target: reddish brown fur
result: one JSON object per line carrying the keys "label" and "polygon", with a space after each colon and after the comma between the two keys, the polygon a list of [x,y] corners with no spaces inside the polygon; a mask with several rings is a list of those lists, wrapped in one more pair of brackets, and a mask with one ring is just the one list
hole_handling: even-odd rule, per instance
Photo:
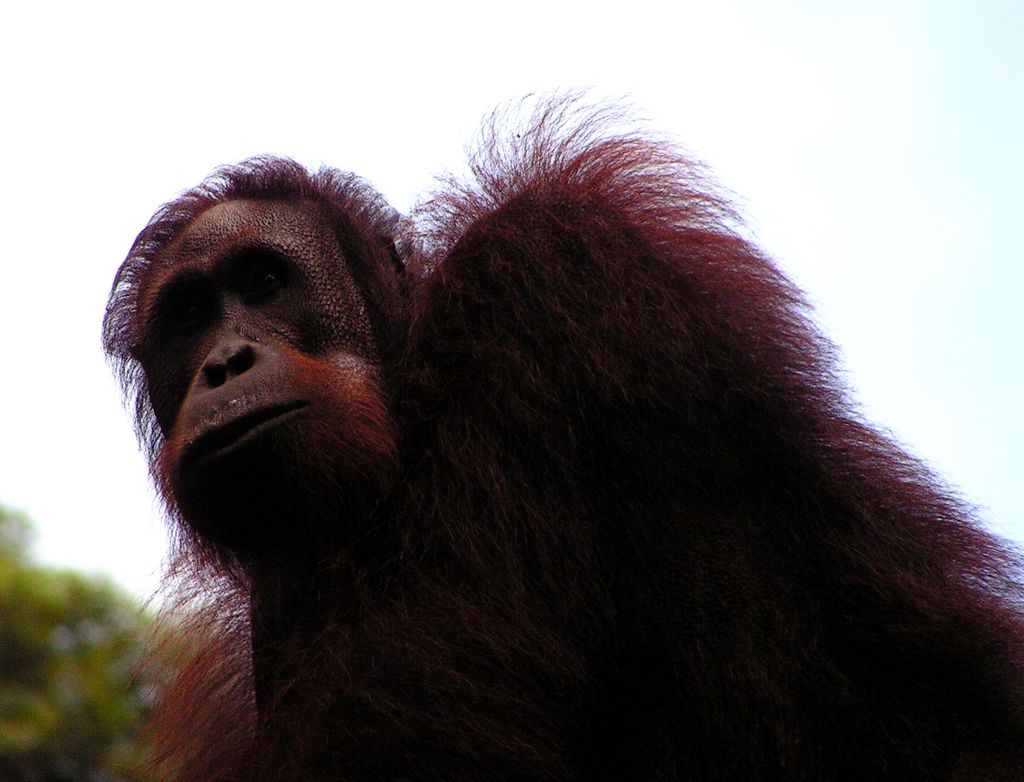
{"label": "reddish brown fur", "polygon": [[[837,377],[832,348],[810,324],[802,296],[739,231],[730,208],[709,192],[698,168],[667,145],[636,135],[603,136],[615,112],[576,113],[572,105],[552,105],[511,145],[489,136],[473,165],[477,183],[436,193],[412,219],[403,295],[377,235],[394,232],[394,220],[365,186],[330,173],[311,178],[292,163],[262,158],[232,169],[165,208],[140,237],[116,283],[107,323],[107,348],[124,360],[126,382],[140,389],[140,430],[161,450],[138,373],[131,363],[138,285],[168,242],[210,204],[237,197],[312,198],[337,216],[380,339],[383,386],[397,436],[397,467],[379,504],[353,520],[348,506],[322,496],[323,507],[366,533],[309,571],[269,555],[232,568],[186,531],[179,566],[205,601],[192,626],[209,647],[183,674],[159,723],[167,774],[188,780],[607,779],[1009,779],[1024,776],[1024,632],[1018,564],[933,474],[860,418]],[[259,658],[269,660],[273,699],[254,715],[248,644],[250,599]]]}

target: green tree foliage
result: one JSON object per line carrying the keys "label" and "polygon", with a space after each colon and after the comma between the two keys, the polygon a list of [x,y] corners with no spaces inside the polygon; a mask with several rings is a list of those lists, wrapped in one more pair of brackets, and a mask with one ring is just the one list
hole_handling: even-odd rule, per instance
{"label": "green tree foliage", "polygon": [[0,779],[4,782],[134,782],[147,777],[136,769],[142,756],[137,733],[152,698],[152,685],[138,677],[143,642],[149,623],[138,607],[110,583],[69,572],[46,568],[33,561],[30,554],[31,528],[24,516],[0,508]]}

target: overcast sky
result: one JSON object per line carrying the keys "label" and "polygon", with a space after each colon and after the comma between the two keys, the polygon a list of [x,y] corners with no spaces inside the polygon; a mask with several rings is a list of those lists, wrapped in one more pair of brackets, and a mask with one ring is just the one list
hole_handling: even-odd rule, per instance
{"label": "overcast sky", "polygon": [[841,347],[852,383],[869,416],[949,478],[999,532],[1024,542],[1021,470],[1024,465],[1024,238],[1024,4],[1016,0],[800,2],[545,3],[375,3],[369,12],[352,3],[20,3],[0,15],[3,255],[0,259],[0,503],[27,511],[39,527],[38,551],[47,561],[108,574],[142,597],[153,591],[164,553],[164,534],[143,461],[99,345],[100,321],[114,271],[153,210],[221,164],[259,153],[287,154],[312,167],[324,163],[363,174],[404,212],[443,170],[459,171],[480,120],[491,108],[529,93],[590,86],[593,99],[627,97],[653,125],[705,160],[738,198],[758,240],[809,293],[824,329]]}

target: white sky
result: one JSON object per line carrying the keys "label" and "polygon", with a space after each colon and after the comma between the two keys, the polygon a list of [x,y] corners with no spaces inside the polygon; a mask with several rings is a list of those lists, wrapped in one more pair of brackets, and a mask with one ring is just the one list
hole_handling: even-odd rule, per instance
{"label": "white sky", "polygon": [[375,3],[361,12],[355,3],[208,2],[16,4],[0,14],[3,255],[0,262],[0,503],[26,510],[40,527],[39,553],[48,561],[108,574],[141,596],[154,589],[165,538],[144,465],[99,345],[100,320],[114,271],[153,210],[220,164],[258,153],[287,154],[310,166],[327,163],[365,175],[403,212],[443,170],[459,170],[482,115],[500,103],[536,92],[590,85],[594,98],[629,96],[656,129],[676,136],[739,195],[758,239],[810,294],[826,332],[842,347],[850,375],[870,418],[888,428],[980,505],[996,530],[1024,542],[1024,502],[1020,486],[1024,432],[1024,238],[1024,4],[1014,0],[680,2]]}

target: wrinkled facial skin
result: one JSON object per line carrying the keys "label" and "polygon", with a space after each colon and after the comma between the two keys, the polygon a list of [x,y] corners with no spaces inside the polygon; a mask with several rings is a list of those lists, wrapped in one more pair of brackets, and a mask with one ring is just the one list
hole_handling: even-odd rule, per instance
{"label": "wrinkled facial skin", "polygon": [[141,334],[134,351],[145,372],[154,413],[166,438],[156,466],[165,495],[197,533],[215,544],[240,551],[281,545],[284,530],[300,522],[307,527],[303,542],[316,533],[334,537],[338,521],[319,518],[318,497],[347,498],[355,504],[380,472],[394,446],[381,389],[374,341],[365,306],[326,218],[313,206],[257,200],[233,200],[212,207],[195,219],[157,259],[140,292]]}

